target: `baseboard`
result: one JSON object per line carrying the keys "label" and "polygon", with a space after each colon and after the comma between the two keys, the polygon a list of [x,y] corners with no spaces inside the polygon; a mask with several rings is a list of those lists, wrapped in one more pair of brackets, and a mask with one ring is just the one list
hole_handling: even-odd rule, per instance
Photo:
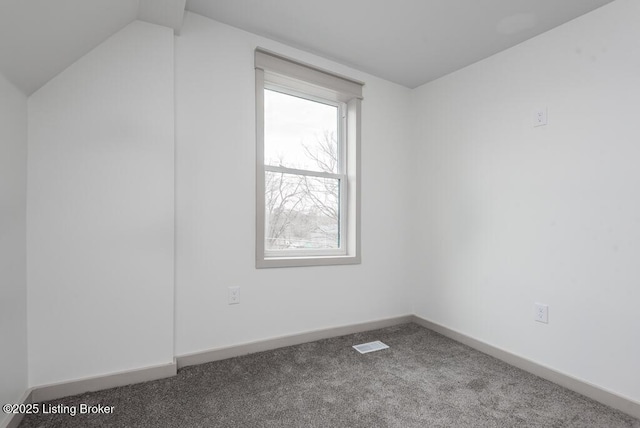
{"label": "baseboard", "polygon": [[42,402],[79,394],[176,376],[177,368],[235,357],[248,354],[339,336],[378,329],[410,322],[413,320],[411,315],[402,316],[375,321],[308,332],[210,350],[176,357],[173,363],[117,373],[34,387],[29,396],[31,402]]}
{"label": "baseboard", "polygon": [[307,332],[240,344],[232,346],[218,348],[200,352],[176,356],[178,368],[226,359],[269,350],[311,342],[318,340],[336,337],[351,334],[379,329],[412,322],[414,317],[411,315],[407,315],[380,320],[324,329]]}
{"label": "baseboard", "polygon": [[[620,395],[585,381],[557,371],[518,355],[473,338],[455,330],[414,315],[408,315],[374,321],[318,330],[268,339],[178,356],[174,359],[173,363],[135,370],[36,387],[26,392],[22,398],[23,403],[41,402],[78,394],[175,376],[178,368],[231,358],[254,353],[351,334],[379,329],[412,322],[443,335],[514,366],[635,417],[640,419],[640,402]],[[22,419],[22,415],[12,415],[3,423],[0,428],[16,428]]]}
{"label": "baseboard", "polygon": [[[17,428],[21,422],[25,414],[10,414],[4,421],[0,422],[0,428]],[[32,389],[28,389],[28,390],[24,392],[20,399],[16,402],[11,404],[32,404]]]}
{"label": "baseboard", "polygon": [[592,384],[588,382],[557,371],[518,355],[473,338],[457,331],[414,315],[412,321],[417,324],[471,347],[479,351],[492,356],[514,366],[585,396],[606,405],[621,411],[636,418],[640,419],[640,402],[633,400]]}
{"label": "baseboard", "polygon": [[99,376],[41,386],[34,387],[32,393],[32,398],[33,402],[39,402],[52,400],[68,396],[80,394],[87,392],[96,391],[127,385],[171,377],[176,375],[177,371],[177,365],[175,359],[172,363],[149,367],[141,369],[120,372],[103,376]]}

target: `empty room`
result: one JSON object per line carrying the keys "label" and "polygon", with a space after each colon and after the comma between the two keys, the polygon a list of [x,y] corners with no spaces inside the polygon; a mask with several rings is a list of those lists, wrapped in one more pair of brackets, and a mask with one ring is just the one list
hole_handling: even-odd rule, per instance
{"label": "empty room", "polygon": [[0,405],[0,427],[640,427],[640,0],[342,0],[2,0],[0,7]]}

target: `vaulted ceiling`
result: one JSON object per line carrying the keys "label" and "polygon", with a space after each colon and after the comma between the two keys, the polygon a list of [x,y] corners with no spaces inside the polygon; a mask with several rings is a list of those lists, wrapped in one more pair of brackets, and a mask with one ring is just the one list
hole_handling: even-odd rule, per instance
{"label": "vaulted ceiling", "polygon": [[26,94],[29,95],[109,37],[136,19],[142,20],[179,29],[181,24],[185,6],[185,0],[0,0],[0,72]]}
{"label": "vaulted ceiling", "polygon": [[[186,0],[187,10],[325,57],[408,87],[413,88],[515,45],[612,1],[606,0],[336,0],[311,1],[290,0]],[[172,27],[179,32],[185,7],[185,0],[0,0],[0,71],[26,94],[30,94],[108,37],[136,19]]]}
{"label": "vaulted ceiling", "polygon": [[187,0],[188,9],[205,16],[288,44],[411,88],[418,86],[517,44],[612,1],[610,0],[333,0],[311,1],[289,0]]}

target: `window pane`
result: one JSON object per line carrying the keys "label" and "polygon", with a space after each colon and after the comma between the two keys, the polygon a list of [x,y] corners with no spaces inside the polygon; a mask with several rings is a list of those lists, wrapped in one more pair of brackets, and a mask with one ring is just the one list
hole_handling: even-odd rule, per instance
{"label": "window pane", "polygon": [[265,246],[266,250],[291,249],[336,249],[340,247],[339,236],[339,195],[340,179],[313,177],[273,172],[265,172]]}
{"label": "window pane", "polygon": [[338,108],[333,106],[265,89],[264,94],[264,157],[266,165],[282,166],[290,168],[338,173]]}

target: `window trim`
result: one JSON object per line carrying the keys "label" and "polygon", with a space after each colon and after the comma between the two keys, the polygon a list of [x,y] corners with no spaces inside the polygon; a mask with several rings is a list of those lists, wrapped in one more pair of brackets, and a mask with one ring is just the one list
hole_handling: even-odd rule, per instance
{"label": "window trim", "polygon": [[[278,55],[260,48],[255,50],[256,116],[256,268],[361,264],[360,245],[360,115],[363,83]],[[306,170],[299,170],[283,167],[264,166],[264,89],[270,89],[312,100],[316,96],[320,102],[329,101],[337,105],[341,104],[339,130],[342,142],[339,147],[342,165],[338,169],[339,174],[331,174],[319,172],[313,176],[345,177],[341,184],[340,209],[345,211],[340,215],[341,241],[341,251],[338,255],[335,250],[328,250],[331,254],[324,255],[322,250],[311,250],[313,254],[305,255],[305,249],[277,252],[265,250],[265,172],[273,169],[279,172],[288,172],[306,174]]]}

